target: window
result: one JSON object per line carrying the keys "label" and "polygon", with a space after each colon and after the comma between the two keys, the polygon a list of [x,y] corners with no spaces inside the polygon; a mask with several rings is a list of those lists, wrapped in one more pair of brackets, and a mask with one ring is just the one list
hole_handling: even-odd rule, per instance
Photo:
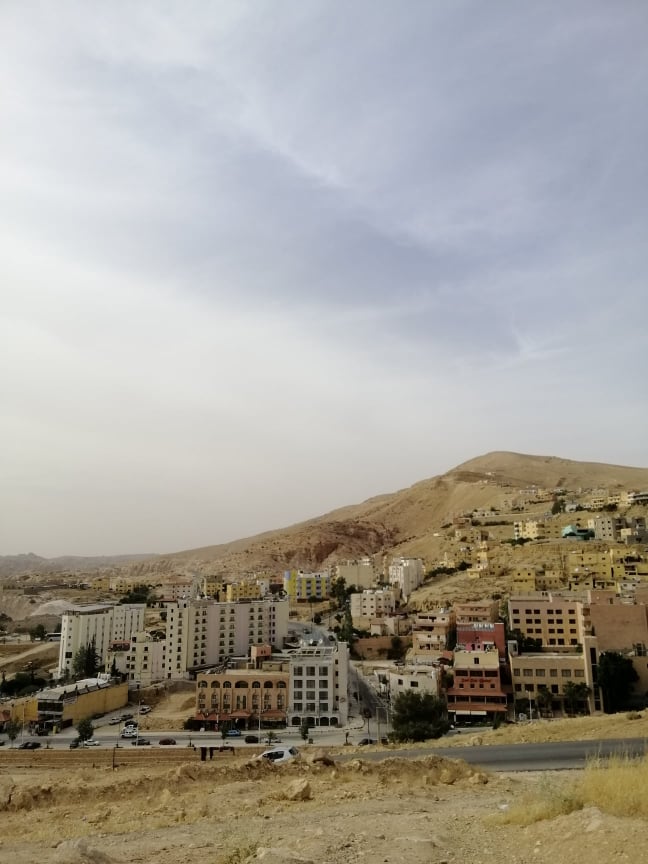
{"label": "window", "polygon": [[568,669],[564,669],[562,670],[561,671],[561,676],[564,678],[568,678],[572,677],[571,672],[572,671]]}
{"label": "window", "polygon": [[523,676],[526,677],[532,677],[533,675],[533,670],[531,669],[525,668],[527,669],[523,669]]}

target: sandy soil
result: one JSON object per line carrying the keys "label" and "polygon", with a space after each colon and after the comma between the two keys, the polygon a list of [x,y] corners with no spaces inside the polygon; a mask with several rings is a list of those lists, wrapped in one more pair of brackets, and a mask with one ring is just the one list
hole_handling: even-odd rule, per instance
{"label": "sandy soil", "polygon": [[393,758],[376,766],[359,760],[342,765],[300,762],[282,766],[248,763],[237,757],[224,756],[202,764],[192,752],[132,754],[138,762],[117,767],[93,766],[94,753],[62,753],[55,767],[50,753],[0,754],[0,803],[4,859],[16,864],[136,862],[166,864],[204,859],[217,864],[308,862],[347,864],[354,862],[426,864],[462,862],[521,864],[532,861],[542,864],[586,860],[590,864],[607,864],[611,861],[643,862],[648,838],[648,821],[632,818],[614,818],[592,808],[525,828],[500,824],[503,812],[525,792],[550,782],[558,791],[566,775],[489,776],[459,761],[433,756],[413,762]]}

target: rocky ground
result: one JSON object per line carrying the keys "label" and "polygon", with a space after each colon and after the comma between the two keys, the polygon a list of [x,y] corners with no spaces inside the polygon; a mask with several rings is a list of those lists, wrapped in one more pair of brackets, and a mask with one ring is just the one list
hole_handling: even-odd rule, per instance
{"label": "rocky ground", "polygon": [[185,752],[136,754],[137,762],[116,767],[93,765],[94,753],[62,753],[55,765],[47,752],[0,754],[0,800],[3,858],[13,864],[72,864],[122,862],[160,864],[204,860],[219,864],[314,862],[345,864],[364,861],[385,864],[465,864],[524,864],[531,861],[544,864],[585,860],[590,864],[608,864],[612,861],[643,862],[648,838],[648,821],[637,818],[617,818],[591,808],[526,827],[502,823],[511,806],[528,794],[559,794],[574,772],[555,774],[487,775],[459,760],[447,760],[433,755],[416,762],[394,758],[374,765],[359,760],[334,765],[321,751],[309,760],[277,767],[223,755],[202,764],[191,750]]}

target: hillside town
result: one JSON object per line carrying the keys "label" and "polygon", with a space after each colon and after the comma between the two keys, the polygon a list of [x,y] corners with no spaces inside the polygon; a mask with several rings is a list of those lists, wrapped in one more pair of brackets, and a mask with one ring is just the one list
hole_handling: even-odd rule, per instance
{"label": "hillside town", "polygon": [[[505,490],[500,505],[457,513],[439,529],[444,549],[437,560],[376,553],[330,563],[316,571],[298,568],[233,577],[219,570],[174,572],[156,585],[143,585],[129,573],[87,575],[78,587],[96,602],[63,604],[58,626],[38,637],[58,644],[58,662],[47,673],[47,687],[19,698],[2,699],[2,723],[18,720],[45,734],[126,704],[134,693],[183,682],[195,688],[195,709],[185,720],[189,727],[208,729],[347,728],[352,714],[377,714],[387,728],[391,704],[404,692],[428,693],[444,701],[451,725],[466,726],[590,714],[645,707],[648,696],[648,538],[645,511],[648,495],[638,490],[591,490],[577,494],[561,488]],[[23,591],[36,598],[44,588],[55,594],[55,577],[3,580],[4,599]],[[5,625],[4,644],[25,637]],[[360,695],[352,670],[369,686]],[[625,690],[609,683],[624,678]],[[91,653],[95,663],[79,663]]]}

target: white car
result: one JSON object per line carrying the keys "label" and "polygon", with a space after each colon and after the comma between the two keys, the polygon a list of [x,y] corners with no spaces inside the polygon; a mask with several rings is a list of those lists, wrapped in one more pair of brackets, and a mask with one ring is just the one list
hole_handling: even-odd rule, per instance
{"label": "white car", "polygon": [[274,764],[281,764],[292,760],[299,757],[299,752],[297,748],[284,746],[285,747],[276,747],[269,750],[265,751],[256,758],[265,760]]}
{"label": "white car", "polygon": [[81,742],[81,746],[86,747],[100,746],[100,742],[95,739],[91,738]]}

